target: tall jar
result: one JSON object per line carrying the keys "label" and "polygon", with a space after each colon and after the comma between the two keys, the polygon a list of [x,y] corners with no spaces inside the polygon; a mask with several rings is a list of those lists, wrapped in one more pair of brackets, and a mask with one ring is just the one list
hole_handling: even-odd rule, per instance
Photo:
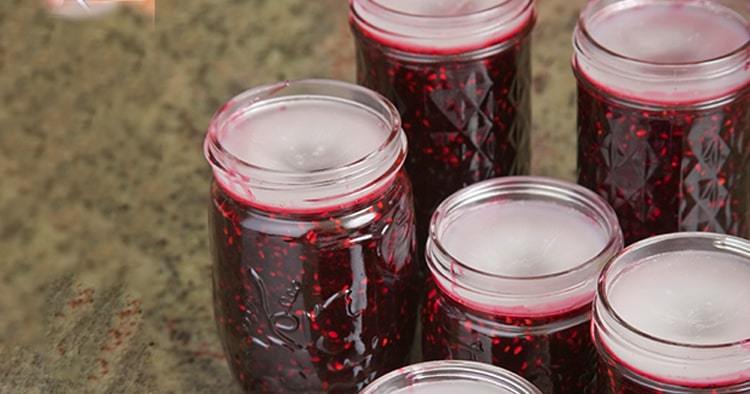
{"label": "tall jar", "polygon": [[481,182],[457,192],[440,205],[433,216],[426,253],[427,264],[432,275],[422,315],[423,330],[422,347],[425,360],[455,359],[478,361],[500,366],[521,375],[547,394],[563,393],[580,394],[589,387],[595,372],[596,353],[590,337],[590,311],[598,276],[602,267],[621,250],[623,242],[615,214],[601,197],[578,185],[540,177],[506,177]]}
{"label": "tall jar", "polygon": [[356,43],[358,82],[386,96],[396,105],[402,117],[410,148],[406,168],[414,184],[417,218],[418,237],[423,248],[431,214],[441,201],[464,186],[493,177],[527,173],[530,165],[529,139],[530,129],[530,33],[535,21],[534,0],[472,0],[459,2],[450,0],[350,0],[350,20]]}
{"label": "tall jar", "polygon": [[592,0],[581,14],[574,36],[573,68],[578,81],[578,169],[579,183],[601,194],[615,207],[628,243],[658,234],[680,231],[709,231],[745,236],[750,235],[750,11],[745,0]]}
{"label": "tall jar", "polygon": [[657,236],[632,245],[605,268],[599,282],[593,315],[592,331],[600,359],[596,393],[609,394],[725,394],[750,393],[750,285],[750,241],[722,234],[689,232]]}
{"label": "tall jar", "polygon": [[405,364],[413,338],[417,294],[413,293],[416,272],[413,201],[410,183],[402,168],[407,147],[397,111],[381,96],[357,85],[325,80],[306,80],[265,86],[246,91],[223,106],[211,121],[205,143],[205,154],[213,170],[210,212],[211,249],[213,253],[214,305],[219,332],[231,370],[246,392],[282,393],[295,392],[355,393],[377,377]]}
{"label": "tall jar", "polygon": [[537,388],[519,376],[501,368],[478,362],[445,360],[439,361],[427,362],[411,365],[385,375],[364,389],[360,394],[452,394],[459,392],[470,394],[542,394]]}

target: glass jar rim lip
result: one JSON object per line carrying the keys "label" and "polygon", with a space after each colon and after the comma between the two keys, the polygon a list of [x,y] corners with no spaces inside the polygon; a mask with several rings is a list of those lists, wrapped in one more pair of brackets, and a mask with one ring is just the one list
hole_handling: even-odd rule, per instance
{"label": "glass jar rim lip", "polygon": [[481,9],[463,13],[451,15],[429,15],[421,14],[395,9],[385,5],[375,0],[350,0],[351,5],[355,2],[367,2],[382,11],[392,15],[417,19],[422,20],[429,20],[433,19],[437,21],[458,20],[464,18],[477,16],[489,13],[506,5],[515,0],[499,0],[497,3]]}
{"label": "glass jar rim lip", "polygon": [[[467,378],[475,377],[479,377],[493,380],[480,380],[495,385],[507,385],[511,384],[513,389],[524,389],[525,393],[534,394],[539,393],[538,389],[518,374],[498,366],[490,364],[473,361],[461,360],[438,360],[436,361],[429,361],[413,364],[394,370],[382,376],[366,387],[362,393],[371,393],[404,375],[411,373],[421,374],[436,373],[453,373],[450,375],[467,374]],[[455,380],[461,379],[459,377],[449,375],[445,378],[450,377]]]}
{"label": "glass jar rim lip", "polygon": [[[310,176],[319,177],[324,180],[317,182],[308,181],[304,183],[311,186],[330,183],[330,179],[338,178],[343,175],[350,174],[385,150],[401,136],[401,124],[399,112],[392,103],[380,94],[365,87],[347,82],[329,79],[298,79],[262,85],[244,91],[234,96],[216,111],[209,122],[209,127],[204,143],[207,156],[213,147],[235,164],[255,172],[275,176]],[[237,156],[221,144],[219,133],[235,114],[239,114],[254,106],[272,101],[283,101],[308,98],[331,99],[336,96],[321,94],[300,94],[276,98],[272,96],[291,86],[326,87],[335,87],[364,94],[374,99],[381,105],[389,115],[390,120],[383,118],[384,124],[390,128],[389,134],[383,143],[366,155],[346,164],[339,166],[308,171],[281,170],[259,166]],[[240,108],[232,108],[232,104],[239,104]]]}
{"label": "glass jar rim lip", "polygon": [[[750,37],[739,47],[727,53],[712,58],[686,62],[662,62],[648,61],[624,54],[610,49],[597,40],[587,27],[587,17],[586,12],[593,4],[594,3],[588,3],[579,16],[577,29],[584,37],[589,42],[597,49],[614,58],[635,64],[653,67],[662,67],[666,68],[673,67],[693,67],[706,66],[719,63],[741,55],[746,52],[750,52]],[[750,19],[745,22],[750,29]],[[576,43],[576,48],[580,47]],[[744,57],[750,57],[749,54]]]}
{"label": "glass jar rim lip", "polygon": [[750,253],[750,241],[741,238],[729,235],[705,232],[678,232],[651,237],[635,243],[627,247],[617,256],[608,262],[602,269],[596,291],[596,301],[601,302],[607,313],[620,325],[630,332],[651,341],[670,346],[703,350],[750,346],[750,337],[736,341],[708,344],[702,344],[688,343],[671,340],[650,334],[633,326],[620,316],[608,298],[605,284],[608,272],[615,263],[625,256],[643,248],[659,243],[676,239],[698,239],[713,240],[716,247],[725,250],[738,249],[746,254]]}
{"label": "glass jar rim lip", "polygon": [[460,190],[447,198],[436,208],[435,213],[442,211],[447,211],[457,206],[464,200],[488,188],[503,188],[519,186],[525,186],[530,187],[537,191],[549,190],[566,193],[570,196],[577,196],[588,202],[598,210],[601,217],[601,223],[605,225],[609,238],[607,242],[596,255],[573,267],[560,271],[542,275],[520,276],[514,276],[498,274],[475,268],[462,261],[449,252],[445,246],[440,242],[437,230],[440,218],[438,214],[433,214],[429,226],[429,242],[442,254],[463,270],[489,278],[501,280],[518,282],[535,281],[562,277],[575,274],[584,270],[604,258],[616,248],[620,247],[623,238],[617,217],[613,210],[601,196],[581,186],[549,177],[533,176],[507,176],[479,182]]}

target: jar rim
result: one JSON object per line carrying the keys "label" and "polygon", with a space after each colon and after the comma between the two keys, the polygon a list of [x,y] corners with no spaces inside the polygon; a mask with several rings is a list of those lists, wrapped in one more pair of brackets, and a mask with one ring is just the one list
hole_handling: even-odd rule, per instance
{"label": "jar rim", "polygon": [[395,9],[374,0],[349,0],[351,25],[356,26],[367,35],[401,50],[429,54],[464,54],[492,47],[503,46],[506,42],[515,41],[511,38],[519,32],[528,32],[535,22],[534,0],[499,0],[494,4],[478,10],[450,15],[429,15]]}
{"label": "jar rim", "polygon": [[[428,242],[425,253],[427,264],[439,287],[458,298],[460,302],[468,302],[474,309],[521,316],[558,315],[577,310],[590,303],[594,298],[596,283],[601,267],[621,250],[624,242],[623,237],[616,214],[609,204],[599,195],[579,185],[551,178],[532,176],[512,176],[492,179],[474,184],[455,193],[442,202],[435,211],[430,222]],[[526,276],[513,276],[494,273],[473,267],[450,252],[440,239],[442,226],[455,212],[498,199],[514,197],[523,201],[536,199],[567,206],[588,216],[606,233],[607,241],[595,255],[570,268],[549,274]],[[445,288],[450,285],[454,291]]]}
{"label": "jar rim", "polygon": [[741,47],[720,55],[711,54],[712,58],[681,62],[665,62],[653,61],[617,52],[600,42],[590,30],[589,22],[595,20],[603,12],[614,14],[628,9],[658,4],[674,4],[716,10],[717,15],[725,14],[750,29],[750,9],[746,11],[728,2],[736,0],[592,0],[580,13],[573,36],[574,54],[572,58],[574,72],[579,81],[584,81],[616,97],[620,97],[627,101],[655,107],[691,107],[722,103],[736,95],[750,85],[750,35]]}
{"label": "jar rim", "polygon": [[714,349],[722,349],[734,347],[742,347],[750,345],[750,337],[741,340],[711,344],[703,344],[687,343],[671,340],[647,333],[631,324],[622,318],[609,300],[607,289],[607,283],[608,275],[615,266],[633,254],[676,241],[695,241],[709,242],[717,251],[738,254],[750,260],[750,241],[738,237],[722,234],[703,232],[682,232],[655,236],[638,242],[627,247],[616,257],[607,263],[603,269],[599,279],[596,297],[603,307],[605,312],[614,319],[616,323],[628,331],[650,341],[674,347],[709,350]]}
{"label": "jar rim", "polygon": [[[238,94],[217,110],[210,121],[204,144],[204,153],[220,183],[241,185],[232,189],[244,188],[271,191],[303,192],[317,190],[307,203],[313,205],[328,200],[345,199],[346,196],[334,193],[326,194],[324,190],[333,191],[333,187],[345,181],[357,183],[358,188],[348,190],[346,194],[351,195],[383,183],[385,179],[390,179],[403,166],[407,147],[406,137],[401,127],[400,114],[393,104],[380,94],[361,86],[341,81],[322,79],[305,79],[280,82],[256,87]],[[325,100],[340,101],[373,113],[388,129],[388,135],[380,145],[364,156],[334,167],[302,171],[268,168],[239,157],[221,144],[221,134],[232,126],[232,122],[252,111],[269,105],[295,100]],[[234,194],[248,194],[236,196],[252,202],[252,194],[228,190]]]}
{"label": "jar rim", "polygon": [[[512,372],[494,365],[472,361],[450,360],[424,362],[407,366],[384,375],[362,389],[361,394],[383,394],[392,392],[393,390],[410,387],[421,383],[447,380],[454,381],[459,379],[483,382],[505,389],[511,389],[520,394],[541,394],[540,390],[522,377]],[[400,387],[390,387],[401,383]]]}
{"label": "jar rim", "polygon": [[[622,242],[618,219],[614,211],[602,197],[585,188],[552,178],[536,176],[508,176],[489,180],[477,183],[461,190],[450,196],[440,204],[431,218],[429,232],[433,246],[463,269],[489,277],[508,280],[523,281],[539,280],[558,277],[576,273],[606,256],[613,248],[617,248],[618,241]],[[498,192],[502,194],[493,194],[489,197],[512,194],[518,191],[511,188],[524,188],[523,192],[558,192],[563,193],[562,198],[578,198],[580,202],[591,204],[587,207],[596,210],[605,226],[608,233],[608,241],[595,256],[575,266],[565,270],[542,275],[516,276],[497,274],[472,267],[451,254],[441,242],[437,233],[437,229],[443,216],[438,214],[438,211],[447,213],[454,209],[460,208],[466,199],[481,198],[477,194]]]}

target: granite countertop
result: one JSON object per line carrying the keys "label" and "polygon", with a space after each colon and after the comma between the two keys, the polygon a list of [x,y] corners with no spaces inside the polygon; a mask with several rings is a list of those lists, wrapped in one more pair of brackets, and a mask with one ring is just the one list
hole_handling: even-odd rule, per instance
{"label": "granite countertop", "polygon": [[[206,219],[210,173],[200,147],[210,115],[228,98],[248,87],[287,78],[324,77],[352,80],[354,73],[353,50],[344,0],[220,0],[158,1],[155,22],[129,8],[97,20],[74,21],[50,17],[41,0],[3,0],[0,9],[0,393],[37,392],[223,392],[237,392],[222,355],[213,321]],[[575,90],[569,63],[571,51],[570,37],[581,0],[539,0],[539,22],[534,34],[533,173],[573,179],[575,157]]]}

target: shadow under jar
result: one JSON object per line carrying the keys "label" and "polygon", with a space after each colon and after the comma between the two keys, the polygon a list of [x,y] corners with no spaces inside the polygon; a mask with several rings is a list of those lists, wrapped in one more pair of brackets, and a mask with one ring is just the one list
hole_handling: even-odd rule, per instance
{"label": "shadow under jar", "polygon": [[460,392],[471,394],[542,394],[537,388],[519,376],[504,369],[483,363],[464,361],[447,360],[421,363],[412,365],[387,374],[365,388],[360,394],[453,394]]}
{"label": "shadow under jar", "polygon": [[425,360],[459,359],[485,362],[509,369],[527,379],[545,393],[583,393],[594,376],[596,355],[590,336],[590,310],[600,269],[621,250],[623,241],[615,214],[602,198],[580,186],[545,178],[531,177],[507,177],[482,182],[457,192],[439,206],[432,219],[425,259],[432,275],[422,315],[423,332],[422,345]]}
{"label": "shadow under jar", "polygon": [[750,257],[750,242],[740,238],[712,233],[678,233],[654,237],[640,242],[628,248],[604,269],[598,287],[593,316],[592,331],[600,358],[596,392],[604,394],[723,394],[750,393]]}
{"label": "shadow under jar", "polygon": [[404,365],[413,339],[418,294],[413,291],[416,276],[413,202],[410,183],[402,168],[407,146],[396,110],[382,96],[359,86],[334,81],[308,80],[266,86],[247,91],[223,106],[212,119],[204,147],[214,174],[210,212],[211,245],[214,258],[214,305],[218,328],[231,370],[247,392],[277,393],[298,392],[354,393],[381,375]]}
{"label": "shadow under jar", "polygon": [[526,174],[530,164],[529,140],[530,128],[530,33],[535,21],[534,0],[471,0],[465,1],[441,0],[350,0],[350,21],[356,41],[358,82],[384,95],[396,105],[402,117],[410,148],[406,168],[414,183],[419,243],[423,247],[431,214],[441,201],[464,186],[497,176]]}
{"label": "shadow under jar", "polygon": [[595,0],[582,12],[574,37],[575,52],[573,67],[578,80],[578,161],[579,183],[601,194],[612,204],[619,217],[627,244],[657,234],[681,231],[707,231],[749,236],[750,214],[750,18],[746,0]]}

